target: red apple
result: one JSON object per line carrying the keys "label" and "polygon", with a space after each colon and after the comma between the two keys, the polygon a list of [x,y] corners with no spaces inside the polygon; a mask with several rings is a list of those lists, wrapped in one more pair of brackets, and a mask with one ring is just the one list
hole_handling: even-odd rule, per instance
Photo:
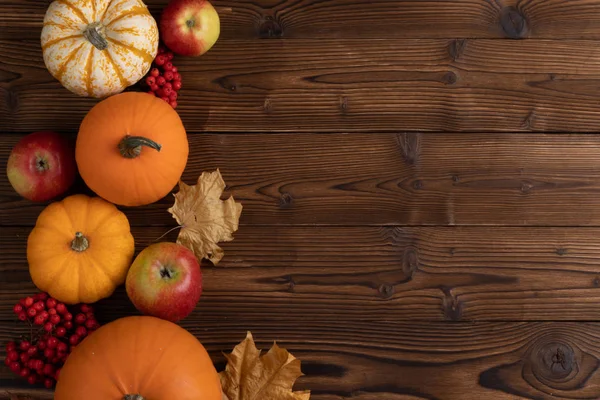
{"label": "red apple", "polygon": [[202,276],[199,263],[192,251],[185,247],[175,243],[163,242],[151,245],[143,250],[136,258],[130,268],[126,280],[126,290],[129,297],[136,308],[144,314],[176,322],[190,314],[195,307],[202,293]]}
{"label": "red apple", "polygon": [[16,192],[25,198],[34,201],[46,201],[54,198],[66,192],[74,182],[76,174],[76,167],[74,147],[70,141],[64,136],[52,131],[41,131],[27,135],[18,142],[10,153],[7,165],[7,174],[9,181]]}
{"label": "red apple", "polygon": [[163,43],[172,51],[177,54],[185,56],[199,56],[207,52],[216,42],[220,34],[220,20],[217,12],[211,3],[206,0],[171,0],[167,7],[163,10],[160,22],[160,33]]}

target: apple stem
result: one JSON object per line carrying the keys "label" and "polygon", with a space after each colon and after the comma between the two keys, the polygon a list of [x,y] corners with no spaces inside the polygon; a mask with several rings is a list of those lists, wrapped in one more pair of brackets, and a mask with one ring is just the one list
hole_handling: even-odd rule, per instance
{"label": "apple stem", "polygon": [[89,246],[89,242],[87,238],[84,236],[82,232],[76,232],[75,237],[71,243],[71,249],[78,252],[82,252],[86,250]]}
{"label": "apple stem", "polygon": [[101,32],[103,29],[103,25],[99,22],[95,22],[88,25],[84,31],[83,36],[99,50],[105,50],[108,46],[108,41]]}
{"label": "apple stem", "polygon": [[145,400],[144,397],[138,394],[133,394],[135,395],[130,394],[126,394],[123,398],[123,400]]}
{"label": "apple stem", "polygon": [[144,137],[140,136],[134,136],[126,135],[121,141],[118,146],[120,152],[123,157],[128,158],[135,158],[140,155],[142,150],[142,146],[146,146],[154,149],[160,152],[162,146],[154,141]]}

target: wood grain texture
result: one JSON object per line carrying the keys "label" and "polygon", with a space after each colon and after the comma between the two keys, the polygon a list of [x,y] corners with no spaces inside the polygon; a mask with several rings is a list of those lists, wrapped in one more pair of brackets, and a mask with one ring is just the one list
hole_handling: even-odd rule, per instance
{"label": "wood grain texture", "polygon": [[[213,2],[220,14],[222,30],[220,40],[274,38],[330,38],[334,37],[355,38],[540,38],[600,38],[600,0],[595,0],[495,0],[409,0],[405,1],[379,0],[366,2],[357,0],[329,0],[325,1],[309,0],[296,1],[288,0],[250,0],[228,1],[217,0]],[[0,5],[0,39],[15,37],[37,38],[50,0],[4,0]],[[157,20],[168,0],[145,0]]]}
{"label": "wood grain texture", "polygon": [[[196,323],[181,323],[202,341],[209,351],[219,370],[223,368],[222,350],[228,351],[244,337],[246,330],[252,330],[259,348],[266,349],[275,340],[302,360],[302,370],[306,375],[298,380],[295,389],[311,389],[313,400],[338,400],[342,399],[373,400],[447,400],[479,400],[483,398],[503,400],[528,399],[597,399],[600,395],[600,346],[600,325],[596,323],[482,323],[475,324],[407,323],[385,320],[377,324],[339,319],[321,322],[280,319],[250,319],[241,317],[235,320],[217,319],[205,319],[201,327]],[[0,373],[2,387],[20,385],[2,365]],[[1,327],[0,337],[4,338],[13,335],[6,327]]]}
{"label": "wood grain texture", "polygon": [[[220,168],[228,187],[226,195],[231,194],[244,205],[241,225],[447,225],[600,226],[600,171],[597,166],[600,155],[600,135],[557,135],[431,134],[404,134],[305,134],[238,135],[212,134],[190,135],[190,158],[182,180],[193,184],[201,172]],[[44,205],[20,199],[3,174],[0,178],[0,225],[33,225]],[[124,209],[133,225],[175,226],[175,221],[166,210],[174,202],[171,195],[157,203],[146,207]],[[21,135],[3,135],[0,144],[0,165],[5,165],[10,150]],[[80,184],[74,191],[83,190]]]}
{"label": "wood grain texture", "polygon": [[[600,42],[573,40],[550,41],[456,40],[444,39],[418,40],[309,39],[301,40],[220,42],[198,62],[191,58],[175,60],[184,80],[178,110],[188,132],[340,132],[368,131],[381,132],[412,131],[564,131],[595,132],[600,124],[598,84],[600,80]],[[76,130],[84,116],[97,100],[80,98],[64,89],[44,68],[38,41],[0,41],[0,131],[26,132],[42,129]]]}
{"label": "wood grain texture", "polygon": [[[293,318],[313,321],[340,318],[362,320],[426,320],[451,321],[594,320],[600,312],[600,245],[597,240],[600,230],[596,228],[484,228],[476,227],[454,228],[328,227],[243,227],[232,242],[223,244],[226,255],[218,267],[204,266],[204,293],[196,313],[189,319],[201,327],[203,318],[236,318],[241,315],[254,318]],[[13,304],[36,289],[30,281],[25,255],[29,228],[4,228],[0,234],[0,280],[3,284],[0,299],[0,320],[11,321]],[[100,303],[101,316],[109,320],[135,312],[122,289],[113,297]],[[164,228],[134,228],[138,252],[162,235]],[[176,240],[175,232],[165,239]]]}

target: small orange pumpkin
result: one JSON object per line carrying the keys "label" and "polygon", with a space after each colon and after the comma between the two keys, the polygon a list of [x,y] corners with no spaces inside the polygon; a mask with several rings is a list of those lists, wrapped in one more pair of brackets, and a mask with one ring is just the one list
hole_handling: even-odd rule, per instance
{"label": "small orange pumpkin", "polygon": [[212,361],[202,344],[189,332],[172,322],[148,316],[133,316],[122,318],[102,326],[79,344],[69,356],[60,373],[54,397],[55,400],[70,400],[75,399],[100,400],[222,400],[222,394],[220,380]]}
{"label": "small orange pumpkin", "polygon": [[130,226],[126,216],[112,204],[100,198],[81,195],[74,195],[48,205],[39,215],[35,226],[28,237],[27,248],[27,256],[31,278],[36,286],[62,302],[72,304],[83,302],[92,303],[111,295],[117,286],[124,283],[134,252],[134,239],[130,232]]}
{"label": "small orange pumpkin", "polygon": [[113,203],[126,206],[137,206],[150,204],[166,196],[177,184],[186,166],[189,149],[186,133],[178,113],[166,102],[150,94],[139,92],[126,92],[108,98],[95,105],[82,121],[76,143],[76,161],[81,175],[85,182],[96,194]]}

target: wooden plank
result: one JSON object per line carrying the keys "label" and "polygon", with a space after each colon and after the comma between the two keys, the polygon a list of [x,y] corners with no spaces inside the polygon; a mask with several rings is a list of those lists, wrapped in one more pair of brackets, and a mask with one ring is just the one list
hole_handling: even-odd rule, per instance
{"label": "wooden plank", "polygon": [[[598,228],[497,228],[463,227],[459,228],[327,227],[241,227],[233,242],[223,244],[226,255],[218,267],[204,266],[204,294],[196,313],[189,319],[201,327],[205,318],[234,318],[242,314],[256,319],[293,317],[298,319],[325,320],[340,318],[363,320],[426,320],[449,321],[596,320],[600,310],[600,246],[596,239],[600,234]],[[12,304],[36,290],[30,280],[25,257],[29,228],[3,228],[0,237],[0,250],[3,255],[0,265],[0,320],[12,320]],[[99,303],[102,314],[108,320],[135,312],[121,288],[112,298]],[[151,243],[165,232],[160,228],[133,228],[138,251]],[[165,240],[176,240],[174,232]]]}
{"label": "wooden plank", "polygon": [[[360,400],[416,400],[420,399],[477,400],[483,399],[504,400],[527,399],[597,399],[600,395],[600,349],[597,343],[600,336],[600,325],[596,323],[501,323],[453,324],[416,322],[406,323],[383,319],[377,324],[339,319],[327,321],[297,321],[290,319],[249,319],[242,316],[233,320],[219,319],[203,321],[202,325],[183,322],[183,326],[199,337],[209,351],[219,371],[224,365],[223,351],[227,352],[251,330],[259,348],[266,349],[276,340],[278,344],[288,349],[302,361],[302,370],[306,375],[298,380],[295,390],[312,390],[311,400],[334,400],[349,398]],[[3,387],[22,385],[2,364],[1,374]],[[17,333],[6,326],[1,326],[0,337],[12,337]]]}
{"label": "wooden plank", "polygon": [[[220,168],[228,187],[227,194],[231,194],[244,205],[241,225],[439,225],[600,226],[600,171],[597,166],[600,155],[600,135],[551,135],[529,134],[517,135],[479,134],[352,134],[306,135],[300,134],[244,135],[206,134],[189,136],[191,148],[188,165],[182,179],[192,185],[201,172]],[[44,204],[33,203],[20,198],[9,185],[3,173],[0,177],[0,225],[33,225]],[[133,225],[175,226],[175,222],[166,210],[174,202],[171,195],[150,206],[124,209]],[[5,166],[10,150],[21,135],[3,135],[0,145],[0,164]],[[83,190],[80,185],[72,191]]]}
{"label": "wooden plank", "polygon": [[[190,58],[176,60],[184,81],[178,110],[188,131],[238,132],[471,131],[597,131],[600,124],[600,93],[597,89],[600,75],[600,41],[571,41],[433,40],[332,40],[301,40],[224,42],[205,55],[200,63]],[[76,130],[88,110],[97,102],[93,99],[82,99],[67,91],[45,70],[38,41],[1,41],[0,48],[3,57],[0,67],[0,131],[25,132],[42,129]]]}
{"label": "wooden plank", "polygon": [[[377,0],[366,2],[358,0],[330,0],[326,1],[308,0],[297,1],[287,0],[251,0],[223,1],[214,1],[221,18],[221,40],[271,38],[330,38],[334,37],[355,38],[437,38],[441,37],[464,38],[600,38],[600,0],[533,0],[525,2],[516,0],[456,0],[452,1],[436,0]],[[16,35],[25,38],[38,38],[45,12],[50,0],[3,0],[0,6],[0,38],[10,38]],[[168,0],[145,0],[157,20]]]}

